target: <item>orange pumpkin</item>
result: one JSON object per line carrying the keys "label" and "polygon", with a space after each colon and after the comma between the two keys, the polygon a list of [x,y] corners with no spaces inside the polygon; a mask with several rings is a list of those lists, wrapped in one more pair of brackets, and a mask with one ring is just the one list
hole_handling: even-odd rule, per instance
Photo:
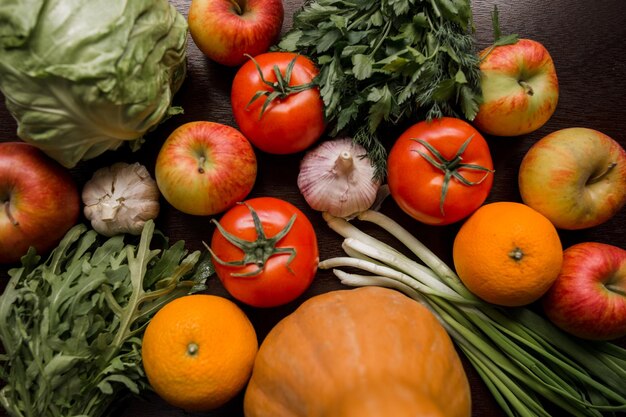
{"label": "orange pumpkin", "polygon": [[365,287],[349,290],[337,290],[310,298],[272,329],[260,347],[244,399],[245,417],[362,417],[373,416],[467,417],[471,415],[471,400],[469,384],[461,362],[449,336],[432,313],[423,306],[396,291],[379,287]]}

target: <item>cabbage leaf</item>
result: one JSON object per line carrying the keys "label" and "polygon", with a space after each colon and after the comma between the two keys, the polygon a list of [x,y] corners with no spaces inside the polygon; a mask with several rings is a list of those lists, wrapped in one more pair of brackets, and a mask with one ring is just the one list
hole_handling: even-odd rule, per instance
{"label": "cabbage leaf", "polygon": [[172,97],[180,87],[186,75],[186,50],[188,29],[186,19],[166,0],[3,0],[0,4],[0,90],[4,94],[7,107],[18,123],[17,134],[21,139],[38,147],[67,168],[74,167],[79,161],[95,157],[108,150],[116,149],[126,141],[140,142],[144,135],[166,118],[182,110],[172,106]]}

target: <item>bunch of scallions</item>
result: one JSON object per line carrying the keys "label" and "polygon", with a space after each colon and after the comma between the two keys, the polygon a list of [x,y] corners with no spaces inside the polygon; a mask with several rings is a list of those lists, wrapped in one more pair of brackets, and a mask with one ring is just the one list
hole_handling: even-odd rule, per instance
{"label": "bunch of scallions", "polygon": [[[480,300],[465,287],[452,269],[398,223],[378,211],[370,210],[358,215],[358,220],[376,224],[393,236],[422,262],[417,261],[364,232],[348,221],[325,214],[324,218],[332,229],[345,238],[342,245],[347,256],[328,259],[320,262],[320,269],[332,269],[341,282],[349,286],[375,285],[397,289],[429,308],[436,316],[476,370],[507,415],[512,416],[551,416],[544,408],[545,401],[552,402],[572,416],[594,416],[613,415],[626,409],[626,350],[608,342],[590,342],[577,339],[562,332],[541,316],[527,308],[501,308]],[[366,271],[365,275],[351,272]]]}

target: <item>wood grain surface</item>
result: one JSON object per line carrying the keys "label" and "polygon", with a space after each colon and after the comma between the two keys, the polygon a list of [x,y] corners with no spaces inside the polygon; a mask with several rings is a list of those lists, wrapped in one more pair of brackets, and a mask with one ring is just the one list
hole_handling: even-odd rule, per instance
{"label": "wood grain surface", "polygon": [[[622,0],[564,0],[546,1],[542,0],[496,1],[477,0],[472,3],[478,48],[487,47],[492,39],[490,13],[494,5],[499,5],[502,33],[513,33],[542,42],[550,52],[556,65],[560,86],[560,98],[556,112],[547,124],[532,134],[514,138],[487,137],[491,149],[496,171],[493,189],[487,201],[521,201],[517,187],[517,171],[522,157],[532,144],[545,135],[558,129],[578,126],[596,129],[607,134],[626,146],[626,3]],[[230,108],[230,84],[236,70],[220,66],[206,59],[189,38],[188,59],[188,76],[181,90],[175,97],[175,103],[184,107],[185,113],[169,120],[149,135],[143,148],[135,153],[123,149],[105,154],[71,170],[80,187],[98,167],[110,165],[113,161],[141,162],[153,173],[156,156],[162,143],[176,127],[186,122],[200,120],[214,121],[236,126]],[[273,196],[290,201],[306,213],[317,229],[321,259],[341,254],[340,239],[325,225],[320,214],[311,210],[298,191],[296,179],[302,154],[274,156],[258,152],[258,178],[250,197]],[[213,230],[208,218],[185,215],[162,201],[162,210],[157,221],[157,227],[166,233],[172,241],[183,239],[189,249],[203,249],[202,242],[210,240]],[[188,414],[167,405],[155,395],[149,394],[142,398],[128,399],[112,415],[126,417],[227,416],[242,417],[242,394],[222,408],[210,413]],[[342,287],[329,271],[319,271],[312,285],[300,299],[279,308],[259,309],[242,306],[255,326],[260,341],[281,318],[292,311],[306,298]],[[459,226],[431,227],[420,224],[405,216],[389,198],[381,209],[403,224],[444,260],[451,264],[452,241]],[[583,241],[598,241],[626,248],[626,208],[608,222],[595,228],[574,232],[560,232],[564,247]],[[499,408],[474,370],[464,361],[472,389],[474,416],[493,417],[506,415]],[[0,141],[17,141],[15,122],[7,111],[2,97],[0,108]],[[304,0],[284,0],[286,13],[283,31],[290,29],[293,12],[302,5]],[[215,277],[210,280],[208,292],[231,298]],[[176,7],[186,16],[190,0],[174,0]],[[398,126],[385,133],[390,143],[405,126]],[[8,267],[0,269],[0,282],[5,286]]]}

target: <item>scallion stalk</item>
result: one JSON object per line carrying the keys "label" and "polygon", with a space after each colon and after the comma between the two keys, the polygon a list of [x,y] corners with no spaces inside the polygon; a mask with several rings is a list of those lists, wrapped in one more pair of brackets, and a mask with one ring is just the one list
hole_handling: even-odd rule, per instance
{"label": "scallion stalk", "polygon": [[[574,416],[600,416],[626,410],[626,350],[608,342],[588,342],[577,339],[563,332],[539,315],[526,308],[502,308],[480,300],[467,289],[454,271],[416,238],[389,217],[379,212],[371,210],[358,215],[358,220],[375,223],[393,236],[419,259],[413,260],[391,246],[363,232],[345,219],[324,215],[329,227],[345,238],[343,246],[347,256],[328,259],[319,263],[320,269],[331,269],[344,285],[355,286],[377,285],[396,289],[426,306],[437,318],[474,367],[506,414],[510,416],[549,416],[540,399],[551,402]],[[339,267],[363,270],[370,275],[350,274]]]}

